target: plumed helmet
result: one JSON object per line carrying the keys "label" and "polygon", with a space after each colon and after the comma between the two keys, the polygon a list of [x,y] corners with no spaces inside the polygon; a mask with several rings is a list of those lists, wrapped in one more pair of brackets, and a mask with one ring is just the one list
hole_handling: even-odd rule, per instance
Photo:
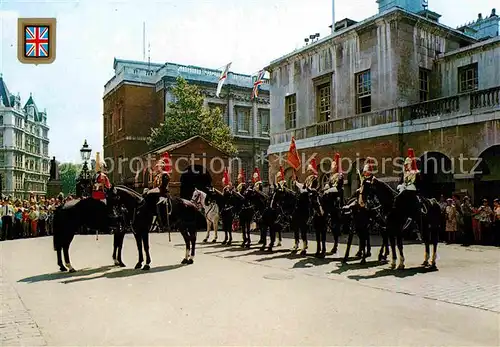
{"label": "plumed helmet", "polygon": [[309,172],[310,171],[314,173],[313,174],[317,175],[318,173],[317,165],[316,162],[315,158],[312,158],[307,168]]}

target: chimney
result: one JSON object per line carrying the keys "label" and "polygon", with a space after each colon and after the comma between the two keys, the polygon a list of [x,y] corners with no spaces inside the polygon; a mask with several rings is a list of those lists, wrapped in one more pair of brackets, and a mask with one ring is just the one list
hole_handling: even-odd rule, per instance
{"label": "chimney", "polygon": [[332,0],[332,30],[331,28],[332,35],[335,31],[335,0]]}
{"label": "chimney", "polygon": [[482,14],[480,13],[479,12],[477,21],[481,21],[482,19]]}

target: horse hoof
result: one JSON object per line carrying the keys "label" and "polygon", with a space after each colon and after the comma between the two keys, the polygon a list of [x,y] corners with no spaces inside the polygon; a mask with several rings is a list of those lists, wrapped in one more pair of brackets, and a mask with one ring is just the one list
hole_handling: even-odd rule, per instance
{"label": "horse hoof", "polygon": [[371,253],[369,251],[366,255],[366,259],[367,258],[371,257]]}
{"label": "horse hoof", "polygon": [[77,271],[73,268],[70,268],[69,271],[69,273],[74,273]]}
{"label": "horse hoof", "polygon": [[264,244],[263,246],[258,249],[261,251],[265,251],[266,248]]}
{"label": "horse hoof", "polygon": [[337,254],[338,249],[334,247],[331,251],[331,254]]}
{"label": "horse hoof", "polygon": [[208,242],[208,239],[204,238],[206,239],[202,239],[204,240],[201,242],[206,243]]}
{"label": "horse hoof", "polygon": [[264,240],[259,240],[258,244],[264,244],[265,243]]}
{"label": "horse hoof", "polygon": [[431,263],[430,269],[435,270],[437,269],[436,263]]}
{"label": "horse hoof", "polygon": [[150,270],[150,265],[147,264],[143,266],[142,270],[146,271],[149,270]]}
{"label": "horse hoof", "polygon": [[239,246],[242,248],[246,247],[246,243],[244,242]]}
{"label": "horse hoof", "polygon": [[141,269],[142,267],[142,263],[137,263],[135,267],[133,268],[136,269]]}
{"label": "horse hoof", "polygon": [[248,249],[251,247],[250,243],[251,242],[247,243],[244,247]]}
{"label": "horse hoof", "polygon": [[188,261],[185,257],[181,262],[181,264],[187,264],[188,262]]}
{"label": "horse hoof", "polygon": [[191,257],[190,259],[188,259],[186,264],[188,264],[189,265],[194,263],[194,261]]}
{"label": "horse hoof", "polygon": [[405,267],[405,265],[403,264],[399,264],[397,268],[399,270],[403,270]]}
{"label": "horse hoof", "polygon": [[421,264],[424,268],[425,267],[429,266],[429,262],[428,261],[425,261]]}
{"label": "horse hoof", "polygon": [[364,258],[362,258],[360,262],[360,264],[366,264],[366,259]]}
{"label": "horse hoof", "polygon": [[320,258],[320,252],[316,252],[314,255],[314,257],[319,258]]}
{"label": "horse hoof", "polygon": [[68,271],[67,268],[63,267],[65,266],[60,266],[60,270],[61,272],[65,272]]}
{"label": "horse hoof", "polygon": [[282,246],[282,242],[280,240],[277,245],[277,247],[281,247]]}
{"label": "horse hoof", "polygon": [[216,243],[217,241],[217,239],[214,239],[213,238],[212,243]]}
{"label": "horse hoof", "polygon": [[119,267],[126,267],[126,265],[122,262],[120,262],[119,265]]}
{"label": "horse hoof", "polygon": [[228,241],[227,244],[229,246],[233,245],[232,244],[232,241]]}
{"label": "horse hoof", "polygon": [[322,252],[319,254],[319,258],[324,259],[326,257],[326,253],[324,252]]}
{"label": "horse hoof", "polygon": [[396,264],[395,263],[391,263],[390,268],[391,270],[392,268],[392,270],[396,268]]}
{"label": "horse hoof", "polygon": [[120,262],[119,261],[115,259],[114,261],[114,265],[117,266],[121,265],[120,264]]}
{"label": "horse hoof", "polygon": [[307,251],[306,250],[302,250],[300,253],[300,255],[304,256],[307,255]]}
{"label": "horse hoof", "polygon": [[347,258],[343,258],[345,259],[342,259],[341,264],[346,265],[347,263]]}
{"label": "horse hoof", "polygon": [[272,247],[268,247],[267,250],[267,252],[271,252],[269,253],[273,252],[273,248]]}
{"label": "horse hoof", "polygon": [[362,254],[360,253],[362,252],[357,252],[355,255],[355,257],[360,258]]}
{"label": "horse hoof", "polygon": [[227,244],[227,241],[225,240],[220,244],[225,245]]}

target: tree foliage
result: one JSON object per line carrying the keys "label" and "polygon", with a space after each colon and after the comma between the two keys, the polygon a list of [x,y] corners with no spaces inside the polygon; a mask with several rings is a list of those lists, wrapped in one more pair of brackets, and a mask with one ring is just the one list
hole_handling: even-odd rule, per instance
{"label": "tree foliage", "polygon": [[61,181],[62,185],[62,191],[65,196],[69,194],[75,194],[76,190],[76,183],[79,173],[81,169],[81,165],[77,164],[69,163],[61,163],[59,166],[59,177]]}
{"label": "tree foliage", "polygon": [[174,143],[180,142],[197,135],[201,136],[210,142],[219,149],[230,154],[236,154],[236,149],[233,143],[233,137],[229,127],[224,122],[221,112],[218,108],[211,109],[203,105],[204,98],[197,86],[188,84],[183,78],[178,77],[172,92],[176,101],[168,103],[168,109],[165,115],[165,121],[159,127],[151,129],[151,133],[147,141],[149,146],[153,149]]}

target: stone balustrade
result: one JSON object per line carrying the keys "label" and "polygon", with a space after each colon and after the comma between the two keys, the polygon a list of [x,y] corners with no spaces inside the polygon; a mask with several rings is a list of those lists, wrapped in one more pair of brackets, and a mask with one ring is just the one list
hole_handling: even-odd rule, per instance
{"label": "stone balustrade", "polygon": [[289,130],[284,132],[271,134],[271,145],[290,142],[292,137],[299,140],[323,135],[339,133],[355,129],[366,128],[394,123],[395,126],[401,126],[403,122],[411,121],[438,116],[452,115],[459,116],[466,116],[478,111],[483,112],[489,109],[500,109],[500,86],[497,87],[454,96],[430,100],[422,103],[375,112],[368,113],[351,117],[331,120],[326,122],[322,122],[299,128]]}

